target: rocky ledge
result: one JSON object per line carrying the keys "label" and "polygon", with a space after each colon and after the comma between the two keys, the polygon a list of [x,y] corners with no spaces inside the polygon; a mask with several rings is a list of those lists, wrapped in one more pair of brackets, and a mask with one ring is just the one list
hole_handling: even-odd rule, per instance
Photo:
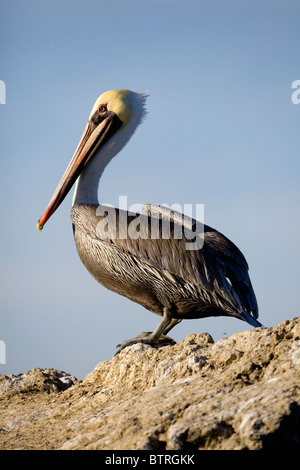
{"label": "rocky ledge", "polygon": [[296,318],[281,323],[274,328],[260,328],[238,333],[214,343],[210,335],[206,333],[190,335],[174,346],[165,346],[157,349],[147,345],[138,344],[127,348],[110,360],[100,363],[82,382],[68,374],[51,369],[35,369],[19,376],[0,375],[0,449],[61,449],[68,450],[91,449],[128,450],[195,450],[199,449],[234,450],[283,449],[300,447],[300,319]]}

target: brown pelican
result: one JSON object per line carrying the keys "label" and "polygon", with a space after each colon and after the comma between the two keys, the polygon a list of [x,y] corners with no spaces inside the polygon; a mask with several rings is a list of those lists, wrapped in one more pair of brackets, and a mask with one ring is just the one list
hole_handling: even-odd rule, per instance
{"label": "brown pelican", "polygon": [[[197,221],[160,206],[146,205],[142,215],[99,205],[97,192],[100,178],[107,164],[126,145],[145,115],[146,94],[123,90],[114,90],[103,93],[97,100],[90,114],[87,125],[77,148],[53,196],[38,223],[38,230],[42,228],[63,200],[76,181],[76,185],[71,213],[76,248],[83,263],[94,278],[105,287],[136,302],[162,318],[154,332],[145,332],[132,339],[123,342],[119,349],[138,342],[151,344],[172,342],[165,334],[183,319],[192,319],[213,316],[231,316],[245,321],[255,327],[263,326],[257,321],[258,306],[248,273],[248,265],[241,251],[227,238],[216,230],[204,225],[201,233],[196,230]],[[198,249],[187,249],[187,242],[191,240],[190,233],[200,242]],[[163,225],[167,220],[169,224],[169,236],[163,236]],[[132,237],[129,232],[130,223],[140,227]],[[151,237],[150,230],[154,221],[158,230],[156,237]],[[109,220],[115,223],[113,230],[108,230]]]}

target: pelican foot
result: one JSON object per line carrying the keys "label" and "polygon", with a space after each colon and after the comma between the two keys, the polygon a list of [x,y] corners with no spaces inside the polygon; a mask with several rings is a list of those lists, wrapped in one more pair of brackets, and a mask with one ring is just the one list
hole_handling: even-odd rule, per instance
{"label": "pelican foot", "polygon": [[138,343],[148,344],[154,346],[158,346],[173,345],[177,343],[170,337],[165,335],[161,335],[158,339],[154,337],[152,332],[143,332],[131,339],[124,341],[116,347],[120,349],[116,352],[116,355],[121,351],[127,347]]}

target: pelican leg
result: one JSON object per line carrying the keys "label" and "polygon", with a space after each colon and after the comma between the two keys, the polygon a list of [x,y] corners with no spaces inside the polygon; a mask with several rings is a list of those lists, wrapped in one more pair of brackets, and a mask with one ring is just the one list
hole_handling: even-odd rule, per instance
{"label": "pelican leg", "polygon": [[166,334],[175,326],[183,320],[179,319],[172,319],[171,323],[166,327],[163,333]]}
{"label": "pelican leg", "polygon": [[143,332],[138,335],[132,339],[126,340],[116,347],[120,348],[117,352],[117,354],[122,350],[127,347],[134,344],[139,343],[149,344],[162,345],[175,344],[175,341],[171,338],[165,335],[174,326],[182,320],[173,319],[171,311],[165,307],[163,313],[163,317],[159,324],[153,332]]}

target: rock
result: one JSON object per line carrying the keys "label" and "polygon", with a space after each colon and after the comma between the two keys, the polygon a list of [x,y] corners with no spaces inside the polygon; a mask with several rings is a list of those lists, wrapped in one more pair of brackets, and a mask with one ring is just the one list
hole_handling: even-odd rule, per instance
{"label": "rock", "polygon": [[281,323],[274,328],[260,328],[238,333],[214,343],[210,335],[206,333],[190,335],[175,345],[155,348],[148,345],[138,344],[128,347],[110,360],[102,362],[81,382],[70,375],[51,369],[44,370],[36,369],[16,377],[10,375],[0,376],[0,449],[51,449],[76,450],[80,449],[147,450],[188,450],[207,449],[246,450],[300,448],[300,319],[296,318]]}
{"label": "rock", "polygon": [[67,373],[58,371],[54,369],[44,369],[36,368],[27,373],[16,376],[12,374],[0,375],[0,396],[3,400],[6,397],[10,397],[21,394],[31,394],[43,392],[52,393],[58,393],[65,390],[79,381],[76,378]]}

